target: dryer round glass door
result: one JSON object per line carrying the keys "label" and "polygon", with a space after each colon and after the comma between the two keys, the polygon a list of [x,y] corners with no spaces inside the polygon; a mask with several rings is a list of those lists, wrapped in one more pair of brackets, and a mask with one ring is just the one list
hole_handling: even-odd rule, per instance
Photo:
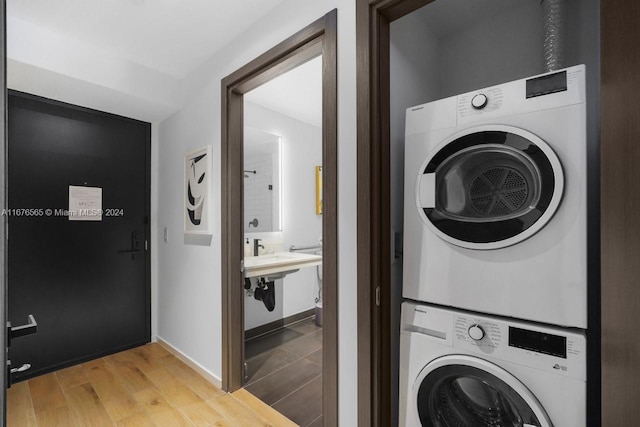
{"label": "dryer round glass door", "polygon": [[468,129],[452,136],[439,145],[421,166],[416,182],[416,204],[422,220],[439,237],[453,244],[470,249],[494,249],[509,246],[526,239],[544,227],[560,204],[564,186],[563,171],[559,160],[548,144],[534,134],[515,127],[495,125],[485,125]]}
{"label": "dryer round glass door", "polygon": [[445,356],[430,363],[424,368],[413,387],[413,392],[420,421],[423,427],[488,427],[492,426],[511,427],[552,427],[550,420],[539,402],[521,382],[500,367],[484,360],[466,356]]}

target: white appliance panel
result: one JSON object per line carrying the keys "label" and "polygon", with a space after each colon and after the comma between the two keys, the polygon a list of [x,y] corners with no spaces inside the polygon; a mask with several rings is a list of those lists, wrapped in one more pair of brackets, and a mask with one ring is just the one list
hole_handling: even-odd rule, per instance
{"label": "white appliance panel", "polygon": [[[478,93],[489,93],[487,107],[492,106],[492,92],[483,89],[408,109],[405,148],[405,193],[403,297],[410,299],[570,327],[586,328],[587,283],[586,235],[586,120],[583,65],[568,69],[568,86],[567,91],[526,99],[524,95],[524,80],[498,86],[501,98],[498,106],[487,112],[460,113],[461,98],[466,102]],[[490,126],[510,126],[528,131],[547,143],[559,159],[564,173],[564,188],[559,206],[545,226],[527,239],[504,248],[485,250],[468,249],[446,242],[427,227],[416,206],[416,184],[424,161],[451,135],[477,125]]]}
{"label": "white appliance panel", "polygon": [[[420,426],[417,405],[417,390],[425,373],[435,362],[446,363],[448,357],[453,365],[457,359],[469,358],[505,373],[510,385],[520,385],[523,393],[528,390],[532,396],[532,405],[548,416],[549,426],[582,427],[586,426],[586,337],[582,332],[545,326],[427,305],[404,303],[402,308],[400,370],[400,427],[411,427]],[[566,358],[515,347],[510,344],[509,328],[516,328],[566,339]],[[478,342],[469,337],[469,327],[480,324],[487,335]]]}

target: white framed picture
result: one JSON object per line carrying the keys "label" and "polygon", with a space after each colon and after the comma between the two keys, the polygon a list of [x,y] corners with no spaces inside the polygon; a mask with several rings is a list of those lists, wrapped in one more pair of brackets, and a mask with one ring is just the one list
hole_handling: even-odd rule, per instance
{"label": "white framed picture", "polygon": [[184,231],[185,235],[212,235],[212,213],[211,209],[212,187],[211,173],[212,167],[212,149],[211,144],[184,155]]}

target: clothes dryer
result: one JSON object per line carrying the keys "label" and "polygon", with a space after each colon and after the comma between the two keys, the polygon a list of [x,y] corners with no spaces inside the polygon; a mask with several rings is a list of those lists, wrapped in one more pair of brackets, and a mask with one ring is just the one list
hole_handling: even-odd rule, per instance
{"label": "clothes dryer", "polygon": [[403,296],[410,299],[565,326],[586,328],[587,279],[586,264],[586,179],[586,151],[585,68],[581,65],[562,70],[474,91],[410,108],[406,112]]}

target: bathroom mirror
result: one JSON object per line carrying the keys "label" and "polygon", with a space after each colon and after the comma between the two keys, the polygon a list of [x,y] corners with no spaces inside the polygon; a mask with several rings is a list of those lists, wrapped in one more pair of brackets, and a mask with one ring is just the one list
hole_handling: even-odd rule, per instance
{"label": "bathroom mirror", "polygon": [[282,231],[282,191],[281,179],[282,163],[281,136],[270,133],[263,130],[245,126],[244,131],[244,233]]}

